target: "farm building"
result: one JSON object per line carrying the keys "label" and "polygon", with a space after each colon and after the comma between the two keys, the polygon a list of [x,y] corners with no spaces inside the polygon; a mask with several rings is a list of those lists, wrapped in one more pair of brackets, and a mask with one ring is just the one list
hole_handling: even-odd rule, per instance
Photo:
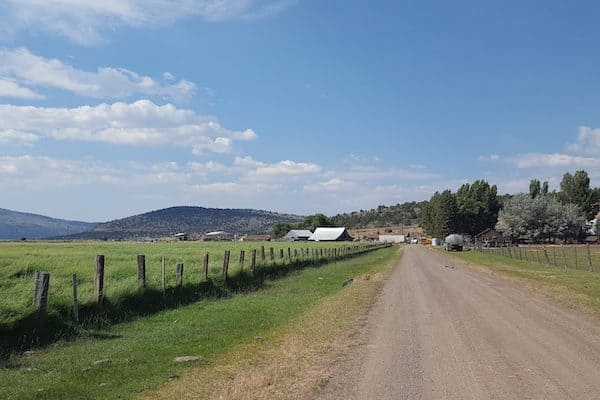
{"label": "farm building", "polygon": [[271,240],[271,236],[267,234],[256,234],[252,235],[248,234],[250,235],[246,235],[241,238],[241,241],[269,241]]}
{"label": "farm building", "polygon": [[181,233],[174,234],[173,237],[175,240],[182,241],[188,241],[189,239],[189,235],[186,233],[181,232]]}
{"label": "farm building", "polygon": [[379,235],[378,240],[379,242],[384,243],[405,243],[406,239],[405,235],[393,235],[387,234],[389,235]]}
{"label": "farm building", "polygon": [[485,230],[474,236],[475,244],[482,245],[486,247],[495,247],[511,241],[507,238],[501,233],[492,228],[489,228]]}
{"label": "farm building", "polygon": [[234,235],[230,233],[223,231],[216,231],[214,232],[210,232],[205,234],[203,238],[204,241],[213,241],[232,240],[234,237]]}
{"label": "farm building", "polygon": [[309,240],[309,239],[313,233],[309,230],[291,230],[283,237],[286,239],[293,241],[304,241]]}
{"label": "farm building", "polygon": [[348,232],[346,228],[342,227],[318,227],[308,240],[313,241],[352,241],[353,239]]}

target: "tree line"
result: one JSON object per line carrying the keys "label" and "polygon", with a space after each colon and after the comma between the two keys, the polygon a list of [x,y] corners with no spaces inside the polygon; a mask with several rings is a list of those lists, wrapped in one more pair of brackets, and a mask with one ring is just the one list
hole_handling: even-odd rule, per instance
{"label": "tree line", "polygon": [[513,241],[527,241],[540,242],[552,239],[577,240],[584,236],[588,227],[585,222],[594,219],[599,210],[600,200],[600,188],[592,188],[586,171],[580,170],[572,174],[567,171],[562,178],[559,191],[549,191],[549,184],[536,179],[530,180],[529,193],[498,196],[496,185],[491,185],[483,179],[462,185],[456,194],[449,190],[435,193],[423,208],[420,224],[428,235],[442,238],[451,233],[461,233],[473,236],[489,228],[495,228]]}

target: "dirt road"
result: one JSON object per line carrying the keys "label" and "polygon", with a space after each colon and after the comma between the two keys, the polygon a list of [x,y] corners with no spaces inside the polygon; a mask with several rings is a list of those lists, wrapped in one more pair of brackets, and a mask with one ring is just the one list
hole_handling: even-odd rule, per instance
{"label": "dirt road", "polygon": [[479,399],[600,399],[600,323],[564,308],[505,279],[473,270],[441,254],[415,246],[409,246],[387,285],[379,303],[369,318],[363,336],[351,354],[337,365],[328,384],[319,395],[317,399]]}

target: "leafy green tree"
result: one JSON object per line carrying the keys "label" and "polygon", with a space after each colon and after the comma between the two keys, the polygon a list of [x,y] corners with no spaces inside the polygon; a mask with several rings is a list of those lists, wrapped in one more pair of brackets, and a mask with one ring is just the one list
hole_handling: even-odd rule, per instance
{"label": "leafy green tree", "polygon": [[560,187],[561,191],[559,195],[560,200],[565,204],[569,203],[574,204],[580,208],[584,213],[587,219],[593,219],[598,212],[598,203],[600,199],[598,190],[590,188],[590,180],[586,171],[581,170],[572,175],[570,172],[565,173],[561,182]]}
{"label": "leafy green tree", "polygon": [[582,232],[585,221],[584,216],[575,204],[562,204],[552,196],[538,196],[534,198],[524,193],[513,197],[505,203],[503,208],[500,212],[496,229],[516,241],[528,241],[539,242],[554,238],[559,238],[565,240],[577,238]]}
{"label": "leafy green tree", "polygon": [[531,198],[535,198],[539,196],[541,193],[541,184],[539,180],[537,179],[531,179],[529,187],[529,193]]}
{"label": "leafy green tree", "polygon": [[471,184],[465,184],[457,191],[456,196],[458,211],[458,217],[457,228],[462,233],[474,235],[488,228],[494,227],[496,223],[500,206],[497,194],[497,188],[495,185],[491,186],[484,180],[477,180]]}
{"label": "leafy green tree", "polygon": [[316,214],[305,217],[304,221],[300,227],[302,228],[309,229],[314,232],[317,227],[325,227],[332,226],[330,219],[323,214]]}
{"label": "leafy green tree", "polygon": [[541,192],[542,195],[547,195],[549,192],[549,185],[547,181],[544,181],[542,185]]}
{"label": "leafy green tree", "polygon": [[457,231],[458,225],[458,208],[455,196],[449,189],[441,193],[436,192],[427,205],[423,213],[422,225],[426,232],[431,235],[442,238],[449,234]]}
{"label": "leafy green tree", "polygon": [[270,230],[270,235],[275,238],[280,238],[287,234],[289,230],[293,229],[294,225],[289,223],[281,222],[278,222],[274,223]]}

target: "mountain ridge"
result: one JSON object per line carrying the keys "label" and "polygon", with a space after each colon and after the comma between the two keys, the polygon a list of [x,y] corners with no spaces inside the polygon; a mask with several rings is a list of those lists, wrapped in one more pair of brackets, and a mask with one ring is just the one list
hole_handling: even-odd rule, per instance
{"label": "mountain ridge", "polygon": [[223,230],[232,233],[245,234],[266,233],[275,222],[297,222],[304,217],[291,214],[286,214],[263,210],[222,208],[211,208],[192,206],[174,206],[97,224],[91,230],[56,238],[61,239],[106,240],[143,238],[148,237],[155,238],[169,236],[179,232],[183,232],[193,235],[201,235],[210,231]]}
{"label": "mountain ridge", "polygon": [[76,234],[91,229],[96,223],[56,218],[34,213],[17,211],[0,208],[0,240],[19,240],[23,238],[37,240],[56,236]]}

